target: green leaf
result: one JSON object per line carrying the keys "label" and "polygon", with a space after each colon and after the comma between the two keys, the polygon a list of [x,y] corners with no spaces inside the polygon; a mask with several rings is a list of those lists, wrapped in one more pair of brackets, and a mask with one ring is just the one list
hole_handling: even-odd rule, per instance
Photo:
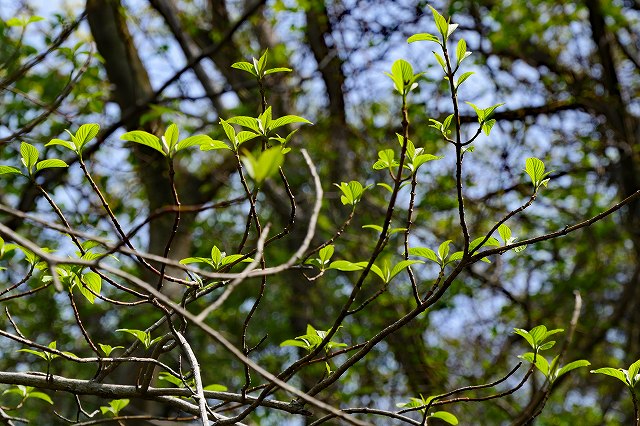
{"label": "green leaf", "polygon": [[434,160],[438,160],[444,158],[443,156],[436,156],[429,154],[420,154],[422,155],[417,155],[412,161],[413,169],[416,170],[422,165],[426,163]]}
{"label": "green leaf", "polygon": [[445,60],[444,59],[439,53],[435,52],[433,52],[434,55],[436,59],[444,71],[447,73],[447,69]]}
{"label": "green leaf", "polygon": [[267,75],[275,73],[286,72],[292,72],[292,69],[284,67],[280,67],[276,68],[272,68],[265,71],[264,75]]}
{"label": "green leaf", "polygon": [[36,166],[36,172],[37,172],[44,169],[53,168],[61,168],[68,167],[68,164],[63,161],[64,160],[56,159],[46,159],[48,160],[43,160],[37,163]]}
{"label": "green leaf", "polygon": [[534,364],[534,357],[535,359],[535,365],[547,378],[550,372],[549,367],[550,367],[548,361],[544,357],[540,355],[536,355],[532,352],[528,352],[518,357]]}
{"label": "green leaf", "polygon": [[308,342],[305,342],[301,340],[295,340],[290,339],[283,341],[280,345],[281,347],[292,346],[304,348],[306,349],[310,349],[311,347]]}
{"label": "green leaf", "polygon": [[439,259],[434,251],[428,248],[424,247],[414,247],[409,249],[409,254],[414,256],[423,257],[433,261],[437,263],[439,263]]}
{"label": "green leaf", "polygon": [[534,349],[536,348],[536,343],[533,337],[529,332],[523,329],[515,328],[514,329],[514,333],[519,335],[523,337],[528,342],[530,346]]}
{"label": "green leaf", "polygon": [[584,360],[577,360],[567,364],[558,370],[556,374],[556,378],[558,378],[563,375],[575,369],[591,365],[590,361]]}
{"label": "green leaf", "polygon": [[498,103],[483,110],[484,120],[485,121],[489,120],[492,116],[495,109],[505,104],[503,103]]}
{"label": "green leaf", "polygon": [[340,189],[342,193],[341,197],[341,201],[344,206],[348,204],[354,206],[360,201],[364,191],[371,187],[373,185],[369,185],[365,187],[360,183],[356,181],[350,181],[349,183],[341,182],[340,185],[334,184],[336,186]]}
{"label": "green leaf", "polygon": [[179,378],[167,372],[160,372],[158,375],[158,379],[161,380],[166,381],[178,387],[184,387],[185,385],[183,381]]}
{"label": "green leaf", "polygon": [[472,75],[475,73],[471,71],[461,74],[455,85],[456,89],[457,88]]}
{"label": "green leaf", "polygon": [[167,152],[172,153],[174,150],[174,148],[177,143],[179,139],[179,130],[177,124],[171,123],[167,128],[163,136],[165,144],[167,145]]}
{"label": "green leaf", "polygon": [[400,228],[392,228],[389,230],[389,234],[391,235],[397,233],[405,232],[407,229],[408,228],[404,228],[398,227]]}
{"label": "green leaf", "polygon": [[135,130],[137,131],[131,131],[124,134],[119,138],[122,140],[129,141],[145,145],[159,152],[165,156],[169,153],[165,152],[160,142],[160,139],[156,136],[147,132],[143,131]]}
{"label": "green leaf", "polygon": [[395,155],[394,151],[391,149],[385,149],[387,150],[382,150],[378,152],[379,159],[374,163],[373,167],[375,170],[379,170],[387,168],[392,169],[390,168],[394,167],[400,164],[394,159]]}
{"label": "green leaf", "polygon": [[[223,258],[220,263],[220,267],[223,267],[227,265],[231,264],[244,257],[244,255],[239,254],[235,254],[233,255],[228,255]],[[251,258],[247,258],[242,261],[243,262],[251,262],[254,260]]]}
{"label": "green leaf", "polygon": [[[110,411],[116,416],[118,416],[121,410],[125,408],[129,403],[131,401],[128,399],[116,399],[118,400],[113,400],[109,402],[109,405],[111,409]],[[105,407],[100,407],[102,412],[105,414],[105,411],[102,411],[103,408],[107,408]]]}
{"label": "green leaf", "polygon": [[432,413],[427,417],[433,418],[437,418],[442,420],[452,425],[456,425],[459,423],[458,420],[455,415],[452,414],[448,412],[442,411],[439,411]]}
{"label": "green leaf", "polygon": [[399,92],[399,93],[403,93],[403,84],[402,80],[395,76],[389,73],[385,72],[386,75],[393,81],[395,90]]}
{"label": "green leaf", "polygon": [[393,76],[397,77],[404,83],[403,86],[411,80],[413,76],[413,69],[410,63],[403,59],[397,59],[392,66],[391,71]]}
{"label": "green leaf", "polygon": [[254,68],[253,64],[246,62],[242,61],[244,62],[237,62],[231,65],[232,68],[239,69],[247,72],[251,74],[256,77],[258,76]]}
{"label": "green leaf", "polygon": [[0,175],[3,174],[22,174],[20,170],[14,167],[10,166],[0,165]]}
{"label": "green leaf", "polygon": [[320,250],[318,254],[319,255],[319,259],[321,263],[323,266],[329,263],[330,260],[333,255],[335,250],[334,245],[329,244],[321,249]]}
{"label": "green leaf", "polygon": [[436,26],[443,38],[445,42],[449,35],[449,25],[447,21],[437,10],[430,6],[429,6],[432,12]]}
{"label": "green leaf", "polygon": [[47,355],[49,355],[47,353],[30,349],[19,349],[18,352],[22,352],[29,353],[33,355],[35,355],[47,361],[51,360],[50,359]]}
{"label": "green leaf", "polygon": [[40,21],[45,19],[43,17],[37,16],[34,15],[27,18],[11,17],[13,18],[8,19],[5,23],[8,27],[25,27],[31,23]]}
{"label": "green leaf", "polygon": [[288,124],[296,123],[313,124],[313,123],[306,119],[302,117],[294,115],[286,115],[276,119],[272,121],[268,127],[268,130],[271,131]]}
{"label": "green leaf", "polygon": [[241,160],[247,170],[247,173],[255,180],[258,185],[262,183],[267,178],[275,174],[284,161],[284,155],[280,146],[270,148],[260,153],[258,158],[253,157],[249,152],[245,152],[245,156]]}
{"label": "green leaf", "polygon": [[[555,330],[550,330],[546,331],[541,339],[541,341],[545,341],[547,339],[551,336],[555,334],[560,333],[564,331],[564,329],[553,329]],[[533,333],[533,328],[532,331]]]}
{"label": "green leaf", "polygon": [[[219,140],[215,140],[211,139],[208,141],[204,142],[200,145],[200,149],[203,151],[208,151],[213,150],[224,149],[231,150],[231,149],[228,145],[223,142]],[[190,138],[185,139],[186,140]]]}
{"label": "green leaf", "polygon": [[260,130],[261,128],[263,134],[267,134],[272,120],[272,109],[270,105],[263,113],[259,115],[259,122]]}
{"label": "green leaf", "polygon": [[264,72],[266,68],[268,57],[268,49],[265,50],[265,51],[258,61],[258,62],[256,67],[259,75],[264,75]]}
{"label": "green leaf", "polygon": [[447,261],[447,264],[452,262],[457,261],[463,258],[464,253],[461,251],[457,251],[452,254],[449,257]]}
{"label": "green leaf", "polygon": [[73,151],[76,151],[76,147],[74,143],[72,142],[65,141],[60,139],[52,139],[51,141],[46,144],[45,145],[45,146],[49,146],[58,145],[63,146]]}
{"label": "green leaf", "polygon": [[511,237],[512,233],[510,229],[507,225],[503,223],[498,228],[498,232],[502,240],[504,241],[505,245],[507,245],[511,243]]}
{"label": "green leaf", "polygon": [[381,232],[383,231],[383,227],[379,225],[372,224],[368,224],[361,227],[364,229],[372,229],[380,233]]}
{"label": "green leaf", "polygon": [[403,59],[399,59],[394,62],[391,69],[391,73],[384,73],[392,79],[395,89],[404,96],[411,90],[418,86],[417,85],[416,81],[423,73],[413,75],[413,69],[410,63]]}
{"label": "green leaf", "polygon": [[[372,264],[370,270],[382,280],[383,282],[388,283],[390,279],[388,268],[385,268],[385,269],[384,273],[383,271],[380,267],[374,264]],[[366,267],[367,262],[359,262],[359,263],[363,268]],[[364,265],[361,264],[364,263]]]}
{"label": "green leaf", "polygon": [[[490,237],[482,246],[482,247],[487,246],[500,247],[500,244],[498,240],[493,237]],[[469,248],[470,251],[475,250],[484,239],[484,237],[480,237],[476,239],[475,239],[470,243]]]}
{"label": "green leaf", "polygon": [[443,125],[440,121],[430,118],[429,121],[433,124],[431,124],[428,126],[434,128],[437,130],[441,132],[442,132]]}
{"label": "green leaf", "polygon": [[94,138],[98,133],[100,128],[99,124],[90,123],[80,126],[75,135],[75,141],[78,145],[77,148],[80,153],[85,145]]}
{"label": "green leaf", "polygon": [[16,394],[20,396],[21,397],[25,397],[27,393],[26,390],[27,390],[25,386],[21,385],[17,385],[15,388],[11,388],[6,390],[2,393],[3,395],[8,394]]}
{"label": "green leaf", "polygon": [[226,386],[218,384],[209,384],[211,385],[204,386],[203,390],[208,391],[220,392],[224,392],[228,390],[228,389]]}
{"label": "green leaf", "polygon": [[33,168],[38,160],[39,154],[38,150],[32,145],[22,141],[20,148],[22,158],[22,162],[27,169],[31,176]]}
{"label": "green leaf", "polygon": [[546,326],[542,325],[538,325],[531,329],[529,332],[537,346],[539,346],[546,339],[547,335],[547,330]]}
{"label": "green leaf", "polygon": [[424,263],[424,261],[418,260],[403,260],[394,265],[390,272],[389,280],[394,278],[397,275],[403,270],[414,264],[420,264]]}
{"label": "green leaf", "polygon": [[449,128],[451,123],[454,116],[454,114],[449,114],[442,123],[441,132],[445,135],[449,133],[450,133]]}
{"label": "green leaf", "polygon": [[407,42],[412,43],[418,41],[428,41],[435,42],[439,44],[440,44],[440,42],[439,38],[431,34],[427,33],[417,33],[419,34],[415,34],[408,38]]}
{"label": "green leaf", "polygon": [[232,144],[236,145],[236,132],[233,126],[223,119],[221,117],[219,121],[220,122],[227,137]]}
{"label": "green leaf", "polygon": [[360,265],[349,261],[343,260],[337,260],[339,261],[335,261],[330,264],[329,269],[334,269],[342,271],[356,271],[361,270],[364,268]]}
{"label": "green leaf", "polygon": [[122,346],[118,346],[112,347],[111,345],[98,343],[98,344],[100,348],[107,357],[109,357],[112,352],[117,349],[124,349],[124,347]]}
{"label": "green leaf", "polygon": [[224,256],[224,252],[223,254],[218,247],[214,245],[211,250],[210,255],[211,255],[211,259],[217,267],[219,265],[221,261]]}
{"label": "green leaf", "polygon": [[452,241],[451,240],[447,240],[440,244],[438,251],[439,258],[442,260],[445,260],[449,252],[449,246]]}
{"label": "green leaf", "polygon": [[552,172],[545,173],[545,165],[540,159],[533,157],[526,159],[526,163],[525,170],[531,179],[533,184],[536,189],[542,185],[546,186],[547,180],[544,179]]}
{"label": "green leaf", "polygon": [[458,66],[468,55],[467,54],[467,44],[465,40],[461,38],[458,42],[456,50],[456,54],[457,62]]}
{"label": "green leaf", "polygon": [[237,144],[238,146],[247,141],[255,138],[260,136],[260,134],[249,131],[241,131],[237,133],[236,138]]}
{"label": "green leaf", "polygon": [[617,369],[609,367],[605,367],[590,371],[592,373],[598,374],[602,374],[617,378],[618,379],[627,385],[629,385],[628,381],[627,383],[627,378],[623,369]]}
{"label": "green leaf", "polygon": [[89,272],[82,275],[82,283],[85,285],[80,285],[79,288],[80,292],[85,296],[88,301],[92,304],[94,303],[96,296],[93,294],[100,294],[102,282],[101,277],[97,273],[93,272]]}
{"label": "green leaf", "polygon": [[481,124],[482,130],[487,136],[491,134],[490,133],[494,125],[496,124],[496,120],[494,119],[490,119]]}
{"label": "green leaf", "polygon": [[385,189],[390,193],[393,193],[393,188],[389,185],[385,183],[377,183],[376,186],[379,186]]}
{"label": "green leaf", "polygon": [[26,26],[26,21],[17,17],[13,17],[9,19],[4,23],[9,27],[24,26]]}
{"label": "green leaf", "polygon": [[44,401],[52,405],[53,405],[53,402],[51,398],[46,394],[42,392],[36,392],[38,391],[34,392],[30,392],[28,395],[29,398],[36,398]]}
{"label": "green leaf", "polygon": [[630,381],[631,386],[633,387],[640,381],[640,377],[637,376],[640,372],[640,359],[632,364],[631,365],[628,370],[628,374]]}
{"label": "green leaf", "polygon": [[215,267],[215,265],[212,261],[212,260],[208,258],[196,257],[188,257],[190,258],[185,258],[180,260],[179,263],[184,264],[198,263],[202,263],[210,265],[210,266]]}
{"label": "green leaf", "polygon": [[134,336],[148,349],[150,346],[152,342],[150,338],[150,334],[142,330],[132,329],[117,329],[116,332],[125,332],[130,334]]}
{"label": "green leaf", "polygon": [[[232,117],[227,120],[228,123],[240,125],[241,126],[253,130],[254,132],[262,134],[263,133],[260,128],[258,124],[258,120],[256,118],[245,116],[235,116],[237,117]],[[221,122],[222,124],[222,119]]]}
{"label": "green leaf", "polygon": [[483,110],[478,107],[474,104],[470,102],[465,102],[469,105],[474,109],[478,118],[478,122],[481,123],[484,121],[485,115]]}
{"label": "green leaf", "polygon": [[[177,151],[194,146],[201,146],[206,144],[208,146],[215,144],[215,141],[210,137],[206,135],[193,135],[182,140],[175,146],[175,150]],[[223,144],[225,148],[229,149],[224,142]]]}
{"label": "green leaf", "polygon": [[540,351],[547,350],[551,348],[555,345],[556,341],[549,341],[539,346],[538,350]]}

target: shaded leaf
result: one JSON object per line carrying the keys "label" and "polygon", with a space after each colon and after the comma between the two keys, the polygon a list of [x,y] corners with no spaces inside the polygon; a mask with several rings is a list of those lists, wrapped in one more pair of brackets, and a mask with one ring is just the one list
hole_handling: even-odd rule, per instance
{"label": "shaded leaf", "polygon": [[44,401],[52,405],[53,405],[53,402],[51,398],[46,394],[42,392],[38,392],[37,391],[33,392],[29,392],[28,397],[32,398],[36,398]]}

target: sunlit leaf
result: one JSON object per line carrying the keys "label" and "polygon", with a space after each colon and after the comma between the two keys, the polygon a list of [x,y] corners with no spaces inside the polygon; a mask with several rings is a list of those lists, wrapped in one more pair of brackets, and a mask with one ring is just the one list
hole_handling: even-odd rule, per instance
{"label": "sunlit leaf", "polygon": [[43,160],[37,163],[36,166],[36,172],[44,169],[53,168],[63,168],[68,167],[68,163],[67,165],[63,160],[57,159],[46,159],[48,160]]}
{"label": "sunlit leaf", "polygon": [[166,156],[168,154],[163,148],[158,137],[154,135],[144,131],[135,130],[137,131],[131,131],[124,134],[119,138],[122,140],[129,141],[145,145],[157,151]]}
{"label": "sunlit leaf", "polygon": [[427,33],[418,33],[420,34],[415,34],[408,38],[407,42],[412,43],[418,41],[429,41],[433,42],[440,43],[439,38],[431,34]]}

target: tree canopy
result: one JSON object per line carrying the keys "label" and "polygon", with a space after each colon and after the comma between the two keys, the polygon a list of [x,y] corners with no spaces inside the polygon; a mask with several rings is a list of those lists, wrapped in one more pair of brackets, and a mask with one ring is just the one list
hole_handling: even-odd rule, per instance
{"label": "tree canopy", "polygon": [[0,417],[4,424],[272,424],[325,424],[640,425],[636,386],[640,378],[640,103],[640,4],[632,0],[535,1],[299,0],[250,1],[88,0],[83,5],[9,0],[0,9],[0,203]]}

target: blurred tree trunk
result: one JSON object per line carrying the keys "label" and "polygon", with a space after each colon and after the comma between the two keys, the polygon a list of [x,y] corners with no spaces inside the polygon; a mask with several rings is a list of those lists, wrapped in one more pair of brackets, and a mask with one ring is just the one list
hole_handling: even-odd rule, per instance
{"label": "blurred tree trunk", "polygon": [[[104,66],[113,88],[113,96],[120,108],[122,116],[128,116],[132,110],[137,110],[124,125],[127,130],[144,130],[160,137],[168,123],[161,123],[157,118],[140,125],[140,116],[149,108],[144,104],[154,95],[148,74],[134,44],[119,0],[87,0],[88,21],[99,52],[104,59]],[[148,203],[149,213],[166,206],[174,205],[168,173],[168,162],[155,151],[139,144],[130,144],[130,150],[136,169],[138,181],[143,185]],[[149,229],[149,240],[147,251],[154,254],[162,254],[173,226],[174,214],[165,214],[151,222]],[[189,232],[178,232],[171,247],[170,257],[176,259],[188,257],[191,245],[191,237]],[[180,228],[188,229],[193,216],[182,214]],[[175,296],[180,295],[180,289],[166,283],[168,292]],[[189,191],[190,196],[182,202],[189,203],[199,191]],[[158,277],[148,273],[145,277],[151,282]]]}
{"label": "blurred tree trunk", "polygon": [[[140,116],[149,107],[138,108],[151,98],[153,92],[148,73],[142,62],[127,26],[124,10],[119,0],[87,0],[88,21],[99,52],[104,59],[104,66],[113,88],[113,97],[119,106],[122,116],[128,116],[133,108],[137,111],[123,124],[128,131],[141,129],[160,137],[164,131],[165,124],[156,119],[140,125]],[[130,151],[137,175],[137,179],[144,187],[149,213],[166,206],[174,205],[168,173],[168,162],[155,151],[139,144],[130,144]],[[147,252],[162,255],[173,227],[174,214],[166,214],[151,222],[149,227]],[[190,256],[191,236],[189,232],[179,231],[175,237],[169,254],[171,258],[178,259]],[[149,415],[167,415],[163,406],[146,401],[136,400],[131,403],[132,410]],[[116,375],[118,383],[128,383],[135,384],[139,368],[133,365],[128,368],[121,368],[112,373]],[[181,296],[182,290],[177,284],[164,282],[163,291],[175,299]],[[180,226],[182,230],[189,228],[193,216],[182,215]],[[144,277],[149,283],[156,285],[159,276],[147,271]],[[191,192],[191,199],[198,190]],[[167,273],[172,274],[172,269],[168,268]]]}

